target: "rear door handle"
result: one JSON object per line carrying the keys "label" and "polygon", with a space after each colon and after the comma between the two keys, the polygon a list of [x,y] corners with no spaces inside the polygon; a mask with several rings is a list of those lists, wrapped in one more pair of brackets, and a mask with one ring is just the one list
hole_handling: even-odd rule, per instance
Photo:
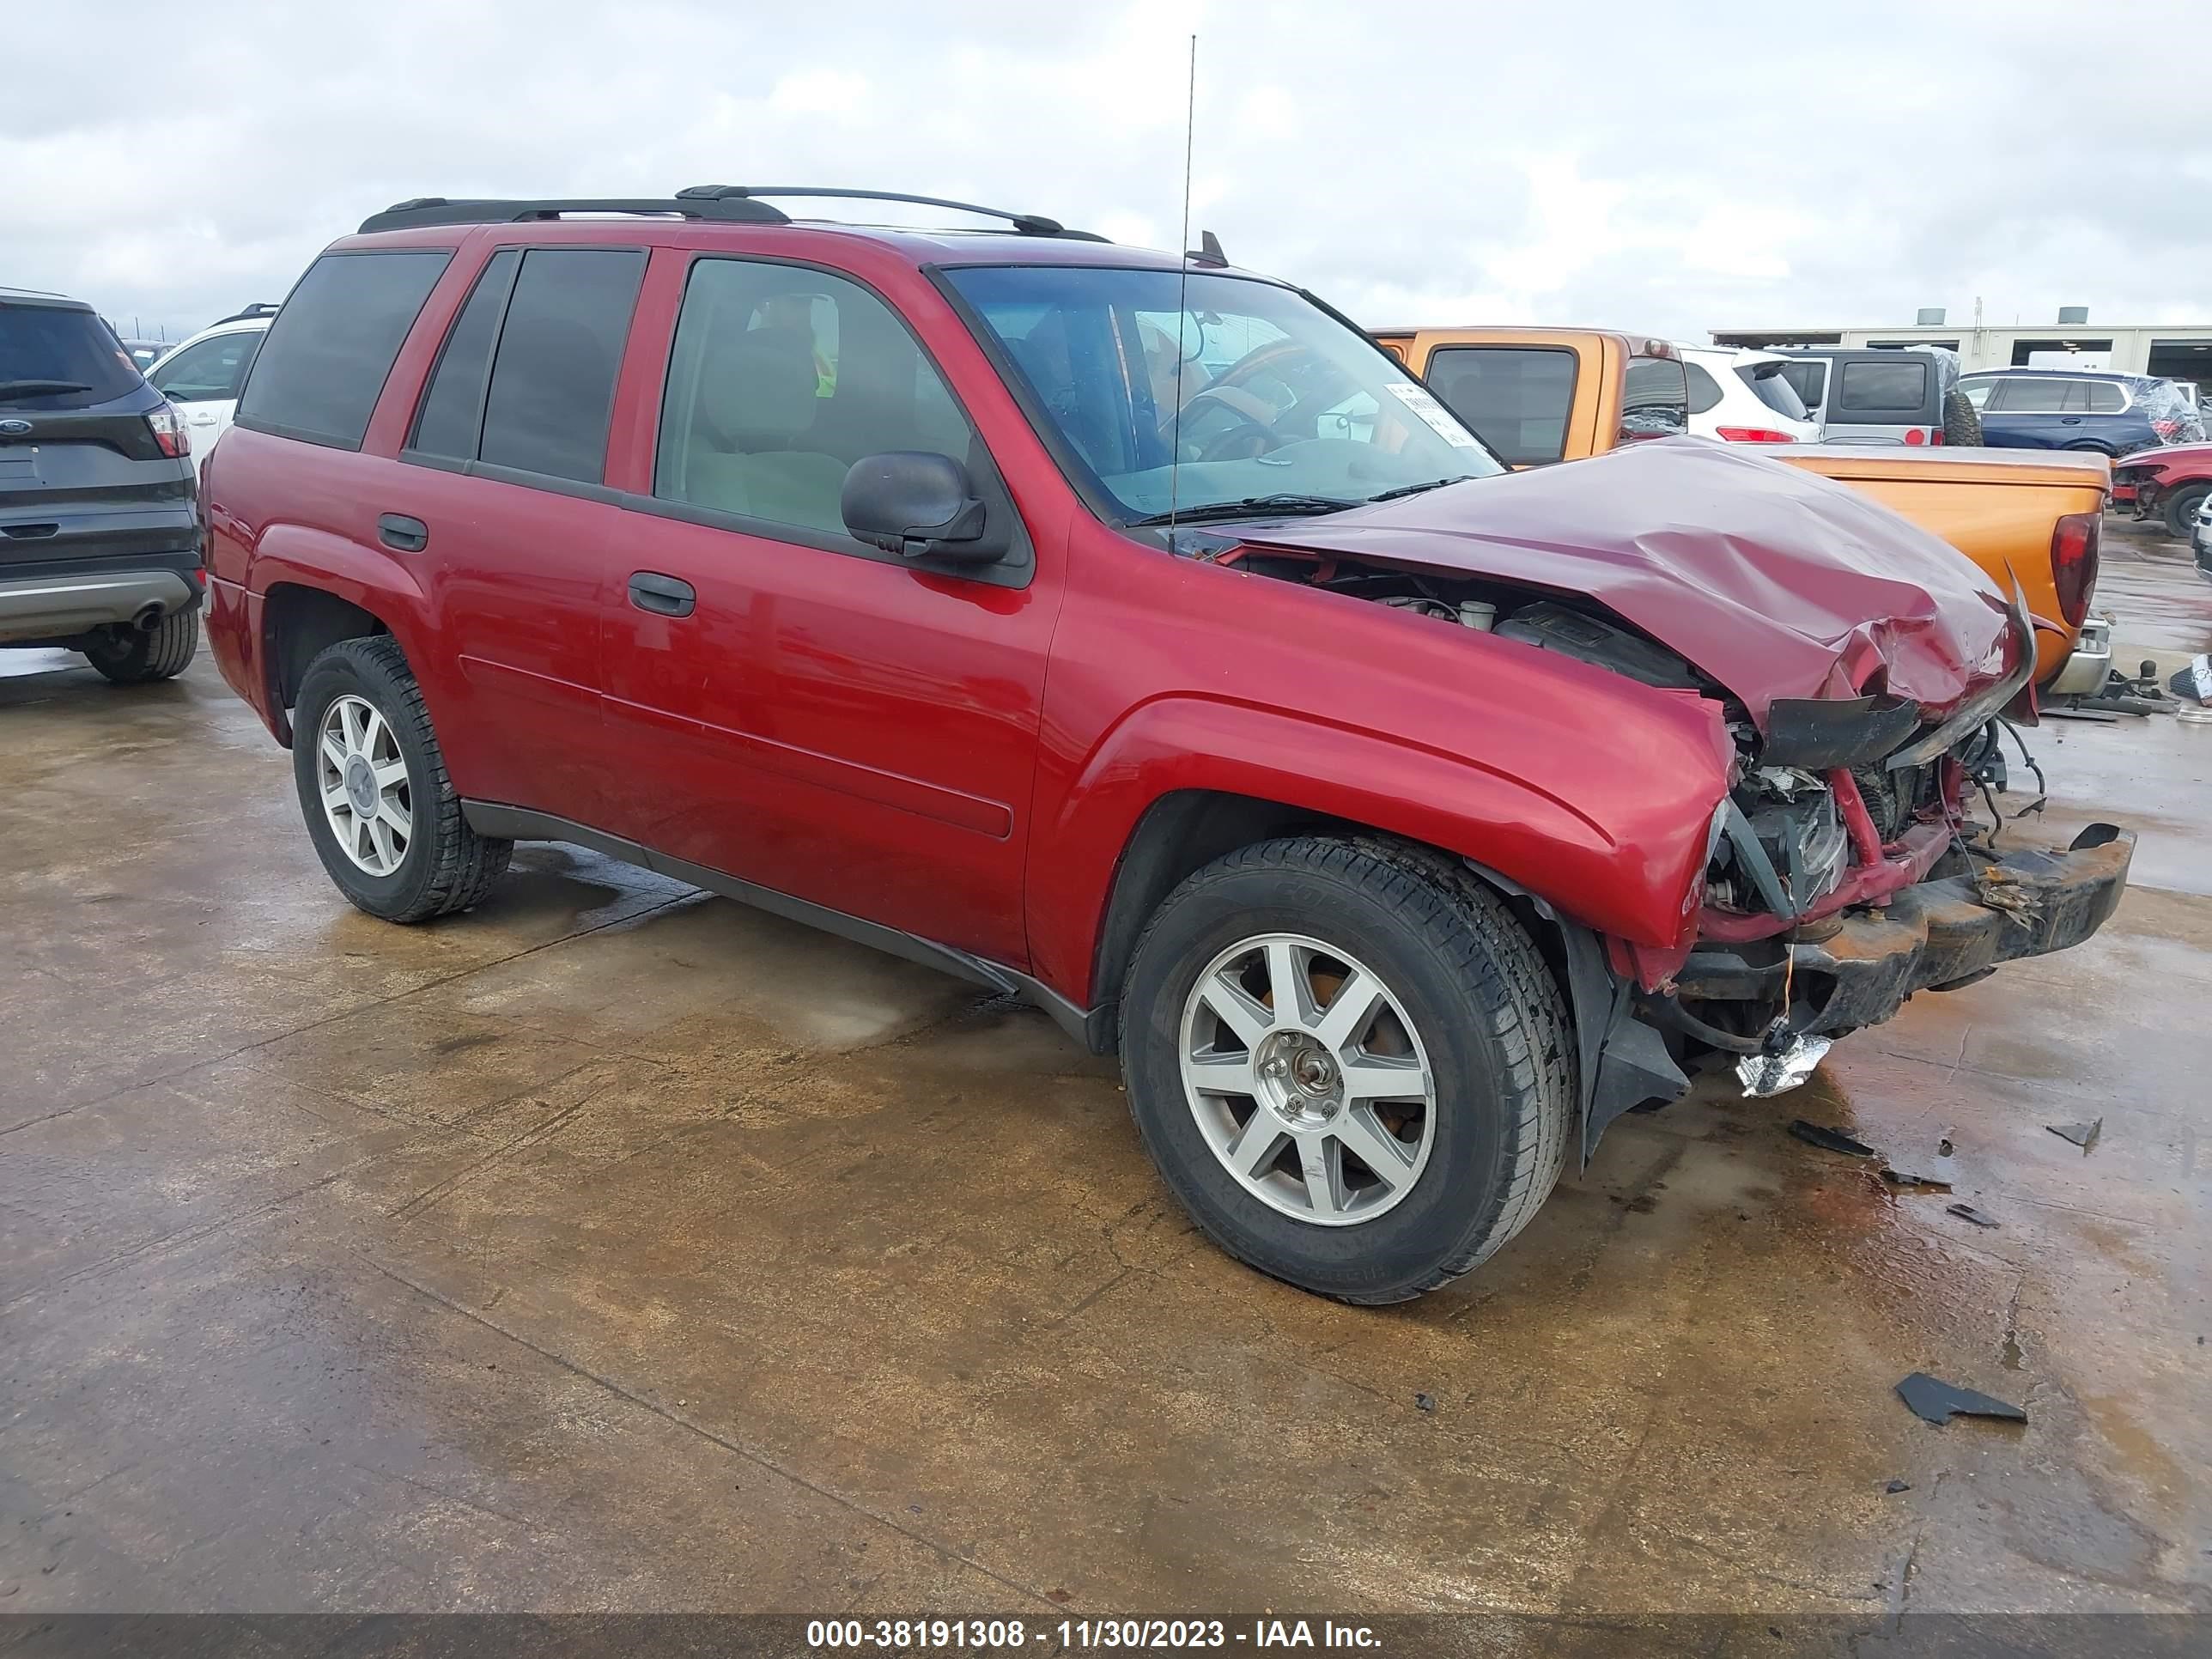
{"label": "rear door handle", "polygon": [[412,552],[422,550],[426,547],[428,533],[427,526],[421,520],[397,514],[383,514],[378,520],[379,536],[384,544],[398,550]]}
{"label": "rear door handle", "polygon": [[690,583],[654,572],[637,572],[629,579],[628,590],[630,602],[637,608],[661,615],[682,617],[694,613],[696,592]]}
{"label": "rear door handle", "polygon": [[2081,423],[2081,416],[2062,416],[2062,424],[2076,425]]}

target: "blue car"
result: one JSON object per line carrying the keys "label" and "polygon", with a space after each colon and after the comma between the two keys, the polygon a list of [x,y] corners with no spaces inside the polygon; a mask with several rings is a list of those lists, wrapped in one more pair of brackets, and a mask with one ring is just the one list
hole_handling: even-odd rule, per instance
{"label": "blue car", "polygon": [[1965,375],[1958,386],[1979,412],[1984,440],[1987,447],[2098,451],[2113,458],[2161,445],[2203,441],[2203,427],[2195,410],[2172,380],[2125,374],[2058,369],[2013,368]]}

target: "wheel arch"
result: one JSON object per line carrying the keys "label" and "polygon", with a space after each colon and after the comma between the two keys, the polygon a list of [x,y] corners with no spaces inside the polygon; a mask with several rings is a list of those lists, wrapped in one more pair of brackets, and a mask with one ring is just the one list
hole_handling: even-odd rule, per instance
{"label": "wheel arch", "polygon": [[292,738],[290,712],[308,666],[325,649],[346,639],[393,634],[388,622],[369,608],[328,590],[301,582],[279,580],[263,593],[264,660],[272,710],[281,725],[280,739],[289,748]]}

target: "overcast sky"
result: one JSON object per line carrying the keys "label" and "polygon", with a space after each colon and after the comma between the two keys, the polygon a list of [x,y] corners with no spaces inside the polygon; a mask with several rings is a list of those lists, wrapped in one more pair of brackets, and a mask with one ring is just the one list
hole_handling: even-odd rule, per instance
{"label": "overcast sky", "polygon": [[1542,0],[1542,3],[986,0],[589,3],[580,0],[350,0],[40,5],[14,0],[4,28],[7,94],[0,117],[0,283],[64,290],[174,337],[250,301],[279,298],[320,246],[392,201],[418,195],[653,194],[697,182],[867,185],[1037,210],[1127,241],[1170,248],[1179,236],[1187,37],[1200,34],[1194,229],[1214,229],[1235,263],[1300,282],[1366,323],[1598,323],[1697,339],[1716,325],[1905,323],[1925,304],[1966,322],[1978,295],[1991,322],[2047,321],[2075,302],[2101,323],[2212,321],[2212,5],[2203,0],[1814,4]]}

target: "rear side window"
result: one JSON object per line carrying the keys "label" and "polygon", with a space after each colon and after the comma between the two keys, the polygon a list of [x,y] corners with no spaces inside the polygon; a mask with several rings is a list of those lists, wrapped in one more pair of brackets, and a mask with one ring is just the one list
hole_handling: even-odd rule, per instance
{"label": "rear side window", "polygon": [[83,409],[125,395],[142,384],[140,374],[105,322],[89,311],[55,306],[0,303],[0,408],[37,410]]}
{"label": "rear side window", "polygon": [[1842,365],[1832,411],[1842,416],[1898,416],[1899,411],[1911,411],[1902,418],[1918,419],[1928,397],[1930,365],[1923,359],[1902,357],[1895,362],[1858,361]]}
{"label": "rear side window", "polygon": [[2086,412],[2088,407],[2087,391],[2084,382],[2071,380],[2021,377],[2001,381],[1989,407],[2002,413],[2075,414]]}
{"label": "rear side window", "polygon": [[236,400],[264,331],[237,331],[208,338],[180,350],[149,377],[151,383],[173,402]]}
{"label": "rear side window", "polygon": [[524,254],[499,333],[486,396],[477,459],[482,464],[596,484],[602,482],[614,388],[647,257],[641,249],[533,249]]}
{"label": "rear side window", "polygon": [[339,447],[358,449],[398,351],[452,255],[444,249],[327,253],[317,260],[289,296],[255,357],[240,401],[237,421],[242,425]]}
{"label": "rear side window", "polygon": [[1620,438],[1623,441],[1677,435],[1686,431],[1688,387],[1684,362],[1677,358],[1638,356],[1631,358],[1625,374]]}
{"label": "rear side window", "polygon": [[410,451],[462,461],[475,459],[492,358],[520,256],[515,249],[497,251],[487,263],[447,339],[431,377],[408,447]]}
{"label": "rear side window", "polygon": [[1490,445],[1507,464],[1516,466],[1548,464],[1562,459],[1577,373],[1575,353],[1553,348],[1462,346],[1438,349],[1430,355],[1426,378],[1434,394]]}
{"label": "rear side window", "polygon": [[1819,408],[1823,399],[1827,364],[1819,360],[1790,362],[1779,370],[1780,377],[1787,381],[1808,412]]}
{"label": "rear side window", "polygon": [[2093,413],[2120,413],[2126,408],[2126,400],[2120,386],[2112,382],[2087,382],[2089,411]]}
{"label": "rear side window", "polygon": [[1738,366],[1735,372],[1767,408],[1793,421],[1808,418],[1808,409],[1787,376],[1788,365],[1759,364]]}
{"label": "rear side window", "polygon": [[1720,386],[1711,374],[1698,364],[1685,361],[1684,366],[1688,388],[1688,409],[1692,415],[1708,412],[1720,403],[1723,394]]}

